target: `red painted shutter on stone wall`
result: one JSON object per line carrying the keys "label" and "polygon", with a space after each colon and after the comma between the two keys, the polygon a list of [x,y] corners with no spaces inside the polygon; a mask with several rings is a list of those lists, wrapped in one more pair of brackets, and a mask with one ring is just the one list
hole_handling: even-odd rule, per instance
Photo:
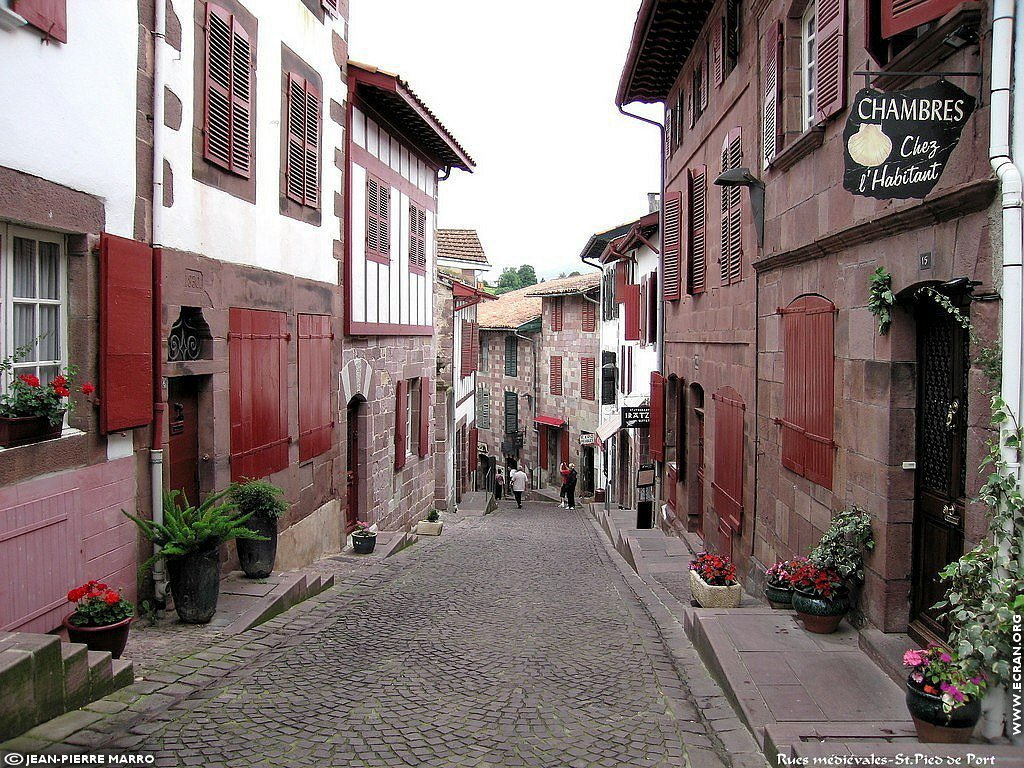
{"label": "red painted shutter on stone wall", "polygon": [[666,378],[656,371],[651,373],[650,418],[650,427],[649,432],[651,457],[657,461],[664,461],[664,442],[665,388]]}
{"label": "red painted shutter on stone wall", "polygon": [[675,301],[680,299],[681,233],[682,192],[678,191],[666,192],[664,211],[664,234],[662,250],[662,270],[665,301]]}
{"label": "red painted shutter on stone wall", "polygon": [[596,358],[581,358],[581,398],[589,400],[595,400],[596,383],[595,378]]}
{"label": "red painted shutter on stone wall", "polygon": [[625,287],[625,340],[634,341],[640,340],[640,285],[631,284]]}
{"label": "red painted shutter on stone wall", "polygon": [[480,328],[478,323],[472,320],[473,339],[472,337],[473,349],[473,372],[477,372],[479,370],[480,348]]}
{"label": "red painted shutter on stone wall", "polygon": [[396,470],[403,469],[406,463],[407,445],[407,418],[408,380],[398,380],[396,388],[396,401],[394,439],[395,459],[394,465]]}
{"label": "red painted shutter on stone wall", "polygon": [[[742,248],[741,187],[722,187],[721,246],[721,282],[723,286],[739,282],[742,277]],[[721,159],[721,170],[724,171],[741,166],[742,160],[741,128],[737,127],[730,131],[723,143]]]}
{"label": "red painted shutter on stone wall", "polygon": [[764,38],[763,55],[762,147],[763,151],[763,165],[767,168],[782,147],[782,126],[781,115],[782,93],[782,56],[783,34],[781,21],[776,21],[769,25]]}
{"label": "red painted shutter on stone wall", "polygon": [[555,395],[563,395],[562,378],[562,356],[552,356],[550,359],[550,394]]}
{"label": "red painted shutter on stone wall", "polygon": [[152,423],[154,398],[153,383],[153,249],[146,244],[104,233],[101,238],[101,284],[100,415],[102,432],[107,433]]}
{"label": "red painted shutter on stone wall", "polygon": [[560,430],[560,437],[561,459],[562,462],[569,463],[570,459],[570,451],[569,432],[568,425]]}
{"label": "red painted shutter on stone wall", "polygon": [[297,359],[298,363],[299,455],[300,462],[324,453],[331,448],[334,424],[331,407],[332,357],[332,341],[334,337],[330,327],[330,315],[297,314],[298,338]]}
{"label": "red painted shutter on stone wall", "polygon": [[926,23],[940,18],[959,5],[962,0],[881,0],[881,27],[883,37],[888,38],[909,30]]}
{"label": "red painted shutter on stone wall", "polygon": [[596,330],[596,305],[587,299],[584,299],[582,311],[582,330],[585,332],[592,332]]}
{"label": "red painted shutter on stone wall", "polygon": [[703,293],[706,288],[707,244],[707,165],[700,165],[688,170],[688,251],[688,292],[694,295]]}
{"label": "red painted shutter on stone wall", "polygon": [[431,397],[433,390],[431,377],[420,377],[420,396],[418,438],[418,455],[422,458],[430,454],[430,441],[429,422],[431,407]]}
{"label": "red painted shutter on stone wall", "polygon": [[478,429],[474,427],[469,430],[468,449],[468,466],[470,471],[474,471],[478,468],[479,458],[479,451],[478,447],[479,435]]}
{"label": "red painted shutter on stone wall", "polygon": [[31,26],[35,27],[51,37],[63,43],[68,43],[66,0],[15,0],[14,11],[25,19]]}
{"label": "red painted shutter on stone wall", "polygon": [[720,17],[712,22],[711,43],[711,53],[714,81],[715,87],[720,87],[724,81],[724,71],[725,67],[724,56],[725,54],[723,42],[725,21],[725,17]]}
{"label": "red painted shutter on stone wall", "polygon": [[552,312],[552,331],[559,331],[563,330],[564,324],[564,314],[563,299],[559,297],[553,299],[551,308]]}
{"label": "red painted shutter on stone wall", "polygon": [[548,452],[547,429],[546,425],[538,425],[539,460],[540,466],[542,469],[547,467],[549,456]]}
{"label": "red painted shutter on stone wall", "polygon": [[815,121],[822,121],[842,110],[845,105],[846,85],[845,51],[846,33],[846,0],[818,0],[816,22],[817,26],[815,92],[816,102]]}
{"label": "red painted shutter on stone wall", "polygon": [[731,387],[723,387],[712,395],[716,405],[715,411],[714,480],[712,484],[714,495],[714,507],[720,519],[732,533],[740,533],[742,526],[743,500],[743,452],[745,404],[736,390]]}
{"label": "red painted shutter on stone wall", "polygon": [[288,467],[290,438],[288,428],[288,330],[286,313],[232,307],[229,311],[229,362],[231,437],[231,480],[237,481],[243,478],[260,478]]}
{"label": "red painted shutter on stone wall", "polygon": [[616,302],[620,304],[624,303],[625,299],[625,290],[627,283],[627,265],[625,261],[620,261],[615,264],[615,290]]}
{"label": "red painted shutter on stone wall", "polygon": [[473,359],[472,344],[473,336],[472,323],[467,320],[461,320],[461,366],[460,377],[466,377],[471,373],[473,365]]}

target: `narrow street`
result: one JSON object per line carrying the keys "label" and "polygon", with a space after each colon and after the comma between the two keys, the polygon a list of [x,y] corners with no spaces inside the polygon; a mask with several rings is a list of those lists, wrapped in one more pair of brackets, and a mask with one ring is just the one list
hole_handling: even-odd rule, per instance
{"label": "narrow street", "polygon": [[223,665],[226,675],[141,722],[95,746],[156,754],[156,765],[535,766],[682,766],[721,767],[722,746],[700,718],[686,684],[672,664],[655,629],[582,512],[563,511],[550,503],[528,503],[520,512],[506,502],[495,515],[462,520],[438,540],[417,543],[352,591],[335,590],[313,610],[302,605],[264,626],[277,628],[263,644],[271,647],[244,665],[199,654],[208,671]]}

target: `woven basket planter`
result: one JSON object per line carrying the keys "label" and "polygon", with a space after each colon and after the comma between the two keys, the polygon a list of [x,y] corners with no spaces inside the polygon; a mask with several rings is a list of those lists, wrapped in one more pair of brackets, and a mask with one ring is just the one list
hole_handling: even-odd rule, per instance
{"label": "woven basket planter", "polygon": [[691,591],[694,599],[704,608],[738,608],[742,600],[742,587],[738,583],[726,586],[715,586],[707,584],[696,572],[691,570],[690,573]]}

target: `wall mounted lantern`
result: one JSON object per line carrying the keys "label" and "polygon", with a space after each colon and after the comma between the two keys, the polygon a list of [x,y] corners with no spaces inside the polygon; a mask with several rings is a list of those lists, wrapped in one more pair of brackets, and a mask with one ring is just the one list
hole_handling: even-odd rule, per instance
{"label": "wall mounted lantern", "polygon": [[764,225],[764,200],[765,184],[759,179],[752,175],[749,169],[745,167],[737,167],[725,171],[715,179],[714,184],[725,187],[747,187],[750,195],[751,204],[759,247],[763,247]]}

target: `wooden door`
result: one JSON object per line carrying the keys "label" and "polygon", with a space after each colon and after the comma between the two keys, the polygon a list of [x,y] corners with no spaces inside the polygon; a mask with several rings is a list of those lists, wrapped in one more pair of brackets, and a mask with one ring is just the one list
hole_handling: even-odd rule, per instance
{"label": "wooden door", "polygon": [[704,533],[704,493],[705,471],[705,431],[704,412],[703,408],[695,408],[694,413],[696,421],[696,492],[697,525],[697,532],[703,539]]}
{"label": "wooden door", "polygon": [[943,568],[962,554],[964,543],[964,520],[966,489],[967,376],[969,367],[968,333],[941,308],[926,299],[918,310],[918,387],[916,481],[912,583],[912,616],[911,633],[921,640],[945,639],[949,629],[931,607],[945,596],[945,588],[938,575]]}
{"label": "wooden door", "polygon": [[581,453],[581,485],[582,495],[587,496],[593,495],[594,491],[594,472],[595,468],[594,453],[594,448],[591,446],[583,446]]}
{"label": "wooden door", "polygon": [[346,484],[347,488],[346,501],[346,533],[354,530],[356,522],[359,518],[360,509],[359,502],[359,487],[360,479],[359,466],[360,450],[359,427],[360,403],[355,400],[348,405],[346,422],[347,426],[347,465]]}
{"label": "wooden door", "polygon": [[169,465],[168,476],[170,489],[183,491],[190,504],[197,505],[200,500],[199,455],[199,376],[170,377],[168,385],[169,439]]}

